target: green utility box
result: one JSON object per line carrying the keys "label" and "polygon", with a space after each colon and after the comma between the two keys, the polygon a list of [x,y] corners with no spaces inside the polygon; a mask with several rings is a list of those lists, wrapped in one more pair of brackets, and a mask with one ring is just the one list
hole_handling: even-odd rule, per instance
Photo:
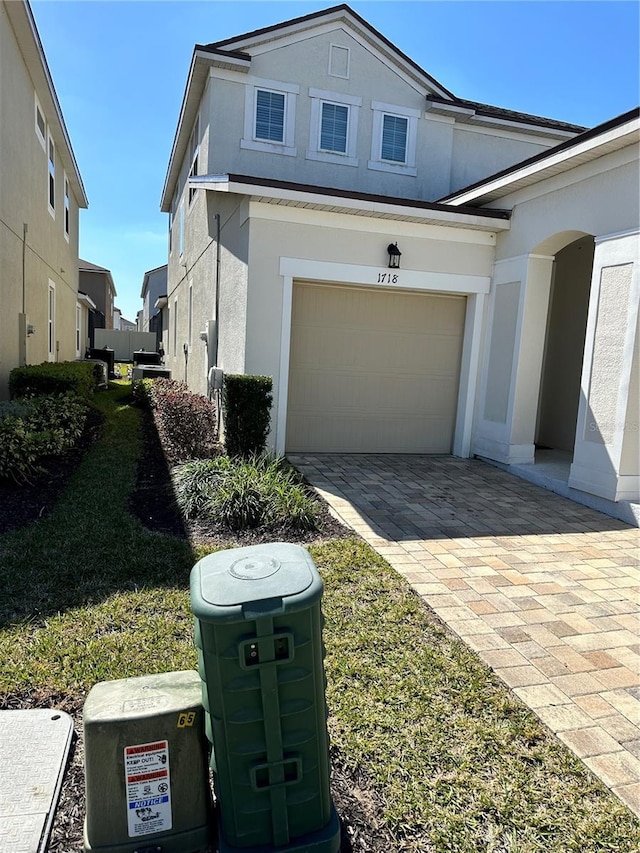
{"label": "green utility box", "polygon": [[204,733],[204,714],[201,702],[201,682],[196,671],[180,671],[99,683],[89,691],[83,710],[86,798],[84,850],[102,853],[203,853],[210,843],[212,811],[208,769],[208,743]]}
{"label": "green utility box", "polygon": [[240,848],[251,853],[264,853],[276,849],[285,853],[336,853],[340,847],[340,826],[330,795],[321,612],[322,580],[307,550],[285,542],[221,551],[203,558],[191,571],[191,598],[208,737],[213,746],[212,761],[218,810],[220,853]]}

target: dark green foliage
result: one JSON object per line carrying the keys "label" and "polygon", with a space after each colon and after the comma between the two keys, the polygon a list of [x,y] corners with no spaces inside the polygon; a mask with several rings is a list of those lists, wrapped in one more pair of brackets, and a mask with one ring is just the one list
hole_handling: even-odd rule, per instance
{"label": "dark green foliage", "polygon": [[223,396],[223,405],[226,449],[229,455],[247,457],[264,452],[270,425],[270,411],[273,400],[272,395],[272,378],[265,376],[243,375],[226,375],[224,379]]}
{"label": "dark green foliage", "polygon": [[38,397],[13,403],[3,408],[4,414],[0,411],[0,478],[12,478],[18,482],[28,481],[31,475],[42,469],[43,457],[60,455],[75,444],[82,434],[87,417],[88,403],[75,395],[64,395],[55,397]]}
{"label": "dark green foliage", "polygon": [[263,454],[245,459],[224,457],[187,463],[176,471],[174,476],[176,500],[186,517],[211,518],[223,526],[235,531],[262,526],[283,526],[293,530],[316,530],[319,526],[317,505],[305,490],[300,475],[282,458]]}
{"label": "dark green foliage", "polygon": [[70,392],[82,397],[91,397],[101,381],[101,368],[98,363],[80,362],[45,362],[38,365],[29,365],[12,369],[10,376],[10,395],[12,399],[44,395],[66,394]]}
{"label": "dark green foliage", "polygon": [[149,408],[151,405],[151,398],[154,379],[144,378],[142,379],[134,380],[132,383],[132,395],[135,403],[142,408]]}
{"label": "dark green foliage", "polygon": [[213,402],[201,395],[191,393],[185,383],[167,379],[153,379],[150,386],[151,405],[157,430],[169,462],[174,463],[191,459],[210,458],[219,452],[216,423],[216,411]]}

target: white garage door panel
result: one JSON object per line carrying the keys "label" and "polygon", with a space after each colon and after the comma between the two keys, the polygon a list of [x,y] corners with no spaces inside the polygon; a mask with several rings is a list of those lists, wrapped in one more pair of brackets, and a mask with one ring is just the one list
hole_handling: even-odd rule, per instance
{"label": "white garage door panel", "polygon": [[450,453],[454,431],[466,297],[367,290],[295,283],[294,287],[286,447],[288,451]]}

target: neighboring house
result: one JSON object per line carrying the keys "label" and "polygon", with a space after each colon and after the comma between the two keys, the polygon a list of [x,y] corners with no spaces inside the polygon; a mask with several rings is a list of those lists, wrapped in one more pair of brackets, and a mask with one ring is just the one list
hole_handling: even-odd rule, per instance
{"label": "neighboring house", "polygon": [[114,319],[116,290],[110,270],[80,259],[79,264],[79,286],[81,290],[89,295],[95,304],[96,308],[93,325],[90,331],[91,342],[93,346],[93,328],[114,329]]}
{"label": "neighboring house", "polygon": [[88,207],[87,198],[30,6],[22,0],[0,1],[0,210],[0,398],[7,396],[9,374],[14,367],[28,363],[74,359],[77,353],[78,333],[78,310],[83,308],[78,301],[78,237],[79,209]]}
{"label": "neighboring house", "polygon": [[76,357],[83,359],[90,345],[90,330],[95,329],[94,316],[97,310],[96,306],[92,299],[86,294],[80,291],[78,293],[78,301],[76,309]]}
{"label": "neighboring house", "polygon": [[206,394],[208,369],[217,364],[227,372],[271,375],[275,384],[270,445],[279,452],[387,452],[477,455],[507,464],[536,462],[536,446],[554,448],[573,456],[569,485],[612,500],[638,499],[638,191],[637,110],[593,130],[458,99],[345,5],[195,49],[162,196],[162,210],[170,214],[168,281],[165,301],[167,365],[196,391]]}
{"label": "neighboring house", "polygon": [[119,327],[121,331],[129,332],[133,331],[137,331],[137,323],[136,323],[125,318],[120,315],[120,325]]}
{"label": "neighboring house", "polygon": [[160,331],[160,309],[155,306],[159,296],[166,296],[167,290],[167,264],[144,272],[141,296],[143,303],[140,331],[156,333]]}

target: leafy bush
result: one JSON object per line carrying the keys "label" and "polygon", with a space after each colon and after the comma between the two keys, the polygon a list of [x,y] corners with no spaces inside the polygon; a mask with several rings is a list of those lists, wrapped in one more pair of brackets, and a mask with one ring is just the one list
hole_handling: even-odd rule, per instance
{"label": "leafy bush", "polygon": [[223,405],[226,449],[230,456],[249,457],[264,452],[270,425],[270,411],[273,400],[272,395],[272,378],[265,376],[237,375],[226,375],[224,380],[223,395]]}
{"label": "leafy bush", "polygon": [[147,378],[143,378],[132,381],[132,394],[134,402],[142,408],[146,408],[151,407],[152,391],[154,380]]}
{"label": "leafy bush", "polygon": [[57,397],[38,397],[14,404],[13,410],[6,406],[0,420],[0,478],[11,478],[20,483],[28,481],[31,476],[41,470],[43,458],[50,455],[59,455],[76,443],[83,431],[88,411],[88,403],[77,397],[68,395]]}
{"label": "leafy bush", "polygon": [[81,397],[91,397],[101,381],[101,369],[98,363],[93,364],[88,362],[45,362],[38,365],[31,365],[15,368],[11,371],[9,387],[11,398],[25,398],[34,396],[68,394],[73,393]]}
{"label": "leafy bush", "polygon": [[152,408],[157,429],[168,460],[173,463],[191,459],[208,458],[218,453],[216,409],[212,401],[201,395],[190,393],[185,383],[167,379],[154,379],[150,391]]}
{"label": "leafy bush", "polygon": [[176,499],[181,510],[188,518],[211,518],[225,527],[235,530],[249,529],[254,527],[284,525],[297,530],[313,530],[319,527],[317,505],[304,489],[300,475],[281,458],[262,453],[248,459],[223,457],[187,463],[176,470],[174,476]]}

